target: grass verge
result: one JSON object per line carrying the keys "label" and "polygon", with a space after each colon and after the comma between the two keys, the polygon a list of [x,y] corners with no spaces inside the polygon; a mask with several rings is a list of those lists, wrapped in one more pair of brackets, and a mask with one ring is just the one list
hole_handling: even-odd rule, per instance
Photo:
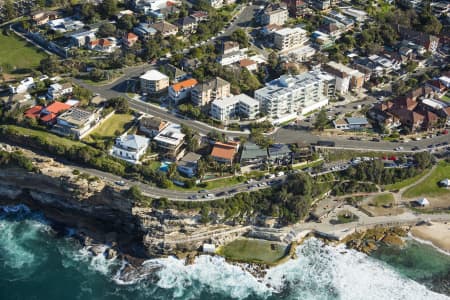
{"label": "grass verge", "polygon": [[450,177],[450,163],[443,161],[441,161],[432,173],[423,181],[419,184],[412,187],[406,190],[403,196],[407,198],[412,198],[424,196],[433,197],[450,194],[450,189],[446,189],[439,186],[439,181],[444,179]]}

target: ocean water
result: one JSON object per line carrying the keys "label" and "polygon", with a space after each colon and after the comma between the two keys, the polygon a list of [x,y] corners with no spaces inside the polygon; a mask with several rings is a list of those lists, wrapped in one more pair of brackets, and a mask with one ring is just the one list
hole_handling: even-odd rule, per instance
{"label": "ocean water", "polygon": [[428,246],[411,241],[405,249],[380,248],[373,257],[339,246],[335,247],[325,245],[320,240],[310,239],[297,249],[298,258],[268,271],[264,278],[257,279],[237,266],[226,263],[221,257],[199,256],[193,265],[186,266],[182,261],[172,258],[148,260],[139,271],[125,280],[118,275],[126,263],[117,259],[108,261],[102,254],[94,256],[70,237],[71,229],[66,236],[57,235],[41,214],[30,211],[26,206],[0,207],[0,300],[17,299],[213,299],[449,299],[448,280],[450,269],[450,257],[440,253]]}

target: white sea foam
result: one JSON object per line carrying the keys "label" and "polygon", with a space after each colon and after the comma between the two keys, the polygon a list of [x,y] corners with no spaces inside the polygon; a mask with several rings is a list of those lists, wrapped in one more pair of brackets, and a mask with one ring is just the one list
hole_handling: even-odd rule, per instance
{"label": "white sea foam", "polygon": [[256,297],[262,299],[270,297],[288,299],[393,299],[449,299],[448,297],[430,291],[424,286],[410,279],[403,277],[387,265],[358,252],[346,249],[342,246],[337,247],[327,246],[315,239],[311,239],[297,249],[298,258],[269,270],[261,281],[236,266],[226,263],[223,258],[203,255],[198,257],[193,265],[185,265],[183,261],[172,257],[147,261],[143,266],[153,271],[158,266],[156,285],[160,288],[171,292],[171,298],[186,299],[197,299],[203,291],[236,299],[252,298]]}

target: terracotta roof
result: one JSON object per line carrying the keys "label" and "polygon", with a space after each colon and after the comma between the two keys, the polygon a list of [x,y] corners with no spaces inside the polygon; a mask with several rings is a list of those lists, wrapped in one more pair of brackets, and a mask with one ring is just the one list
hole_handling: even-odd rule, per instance
{"label": "terracotta roof", "polygon": [[138,39],[138,36],[136,34],[129,32],[131,33],[127,33],[126,38],[126,40],[131,40]]}
{"label": "terracotta roof", "polygon": [[211,153],[211,156],[223,159],[229,160],[233,160],[234,156],[236,153],[236,146],[234,145],[226,144],[224,143],[216,142]]}
{"label": "terracotta roof", "polygon": [[45,108],[48,112],[52,113],[57,114],[61,112],[70,108],[71,108],[71,106],[65,103],[59,102],[60,101],[56,101],[54,102]]}
{"label": "terracotta roof", "polygon": [[180,82],[173,85],[172,84],[172,89],[176,92],[178,92],[183,89],[185,88],[189,88],[194,86],[198,84],[198,82],[196,79],[192,78]]}
{"label": "terracotta roof", "polygon": [[250,59],[242,59],[240,62],[240,67],[246,67],[256,64],[256,62]]}
{"label": "terracotta roof", "polygon": [[445,91],[447,89],[445,85],[438,79],[434,80],[432,80],[432,81],[428,83],[430,85],[437,88],[441,92]]}
{"label": "terracotta roof", "polygon": [[90,43],[91,46],[95,46],[99,45],[103,47],[112,45],[111,41],[110,41],[107,39],[99,39],[95,40],[91,42]]}
{"label": "terracotta roof", "polygon": [[52,113],[46,115],[41,117],[40,120],[46,123],[50,122],[56,119],[57,115],[58,114]]}
{"label": "terracotta roof", "polygon": [[43,106],[38,105],[33,107],[32,107],[24,112],[25,117],[34,118],[35,118],[39,117],[41,110],[42,112]]}
{"label": "terracotta roof", "polygon": [[430,111],[427,111],[426,114],[427,119],[428,123],[436,123],[439,119],[439,117],[434,113]]}

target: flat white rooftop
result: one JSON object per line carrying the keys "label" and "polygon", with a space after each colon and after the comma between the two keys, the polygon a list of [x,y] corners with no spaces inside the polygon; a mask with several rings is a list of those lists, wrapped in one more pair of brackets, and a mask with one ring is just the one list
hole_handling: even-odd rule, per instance
{"label": "flat white rooftop", "polygon": [[167,79],[169,79],[169,77],[162,73],[156,70],[150,70],[140,76],[140,80],[141,79],[152,81],[157,81]]}

